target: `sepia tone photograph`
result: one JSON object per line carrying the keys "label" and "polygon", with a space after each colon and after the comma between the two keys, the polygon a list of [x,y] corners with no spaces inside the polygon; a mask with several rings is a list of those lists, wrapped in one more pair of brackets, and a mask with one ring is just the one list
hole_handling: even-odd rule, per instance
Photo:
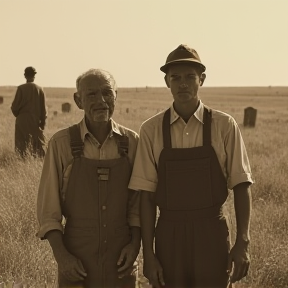
{"label": "sepia tone photograph", "polygon": [[12,0],[0,2],[0,216],[0,288],[288,288],[288,76],[287,1],[233,0],[156,0],[82,0],[61,1]]}

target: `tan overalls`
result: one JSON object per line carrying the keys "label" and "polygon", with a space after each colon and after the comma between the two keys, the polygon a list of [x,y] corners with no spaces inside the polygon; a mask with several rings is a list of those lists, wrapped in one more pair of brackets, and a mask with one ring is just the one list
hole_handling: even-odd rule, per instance
{"label": "tan overalls", "polygon": [[123,247],[127,245],[131,240],[131,236],[127,220],[128,186],[131,173],[131,166],[128,159],[127,154],[129,143],[129,138],[125,136],[116,135],[120,158],[111,160],[94,160],[83,157],[83,144],[78,126],[70,126],[71,148],[74,160],[69,180],[63,208],[67,221],[65,226],[64,239],[65,245],[69,252],[81,260],[88,275],[83,283],[71,283],[65,279],[62,275],[59,275],[59,287],[83,287],[87,288],[122,287],[134,287],[135,283],[135,276],[133,275],[119,279],[117,271],[117,262]]}

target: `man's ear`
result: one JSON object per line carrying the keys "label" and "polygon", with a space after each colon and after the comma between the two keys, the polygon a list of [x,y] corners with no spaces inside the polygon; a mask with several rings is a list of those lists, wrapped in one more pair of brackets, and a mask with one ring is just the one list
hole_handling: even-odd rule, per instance
{"label": "man's ear", "polygon": [[78,92],[75,92],[73,96],[74,98],[74,100],[76,104],[79,109],[83,110],[82,100],[81,97]]}
{"label": "man's ear", "polygon": [[204,73],[202,73],[200,77],[200,86],[202,86],[206,78],[206,74]]}
{"label": "man's ear", "polygon": [[167,87],[170,88],[170,83],[169,82],[168,75],[167,73],[164,77],[165,82]]}

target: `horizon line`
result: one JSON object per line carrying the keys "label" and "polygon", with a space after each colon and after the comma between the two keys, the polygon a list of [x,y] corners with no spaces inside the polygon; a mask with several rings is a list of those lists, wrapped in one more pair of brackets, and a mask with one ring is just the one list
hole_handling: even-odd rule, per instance
{"label": "horizon line", "polygon": [[[221,86],[201,86],[201,88],[199,89],[206,88],[288,88],[288,84],[287,86],[281,85],[266,85],[264,86],[258,85],[252,86],[254,85],[240,86],[233,86],[235,85],[229,86],[230,85],[225,86],[219,85]],[[165,86],[151,86],[145,85],[147,86],[121,86],[123,87],[118,86],[117,89],[138,89],[136,88],[142,89],[153,88],[166,89],[170,89]],[[41,85],[41,87],[46,88],[51,88],[70,89],[75,89],[76,91],[76,87],[53,86],[49,86]],[[0,85],[0,88],[16,88],[20,85]]]}

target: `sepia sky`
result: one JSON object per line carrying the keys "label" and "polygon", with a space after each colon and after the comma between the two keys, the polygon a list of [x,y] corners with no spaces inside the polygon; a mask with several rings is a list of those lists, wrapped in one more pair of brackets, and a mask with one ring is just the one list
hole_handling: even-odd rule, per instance
{"label": "sepia sky", "polygon": [[38,72],[35,82],[45,87],[74,87],[77,76],[90,68],[100,68],[110,71],[115,77],[119,87],[164,86],[163,74],[158,68],[165,63],[167,55],[181,43],[187,44],[196,49],[207,69],[206,86],[288,86],[288,0],[156,0],[78,0],[0,0],[0,85],[18,85],[24,82],[23,74],[25,66],[34,66]]}

